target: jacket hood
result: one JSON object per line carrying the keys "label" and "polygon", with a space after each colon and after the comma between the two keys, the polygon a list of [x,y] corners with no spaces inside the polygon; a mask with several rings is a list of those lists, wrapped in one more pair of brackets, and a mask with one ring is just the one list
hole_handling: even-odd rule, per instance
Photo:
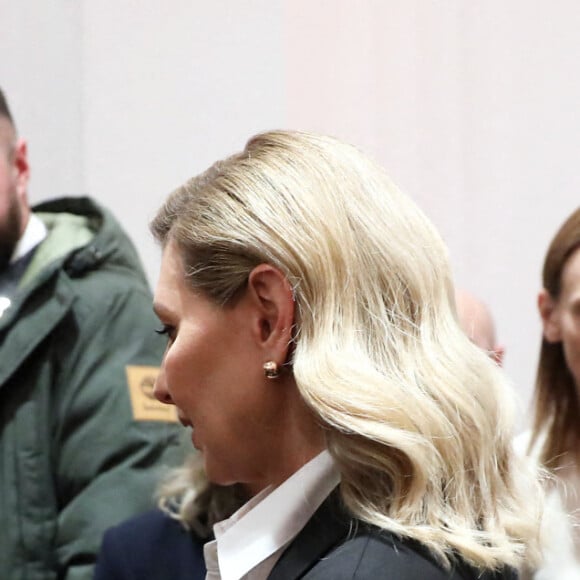
{"label": "jacket hood", "polygon": [[67,197],[41,203],[31,209],[45,224],[49,233],[38,249],[21,285],[32,279],[49,263],[53,264],[63,262],[64,268],[71,277],[79,277],[91,270],[102,267],[124,271],[134,277],[138,277],[147,286],[147,282],[142,265],[135,247],[112,213],[88,197]]}

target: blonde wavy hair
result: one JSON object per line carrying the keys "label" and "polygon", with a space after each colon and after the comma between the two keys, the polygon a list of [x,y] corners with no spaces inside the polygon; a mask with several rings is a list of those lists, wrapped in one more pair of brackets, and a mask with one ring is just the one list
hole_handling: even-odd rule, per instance
{"label": "blonde wavy hair", "polygon": [[294,289],[296,303],[295,336],[288,363],[302,397],[326,428],[328,448],[340,471],[342,501],[356,518],[423,543],[444,563],[458,555],[478,567],[490,568],[534,562],[538,558],[539,488],[529,466],[519,465],[512,451],[512,392],[499,368],[463,334],[457,323],[446,247],[432,225],[411,200],[402,194],[376,164],[352,147],[328,137],[295,132],[276,131],[253,136],[242,152],[219,162],[172,193],[152,222],[152,232],[164,245],[171,237],[181,250],[191,287],[226,305],[245,285],[250,271],[260,263],[270,263],[284,273]]}
{"label": "blonde wavy hair", "polygon": [[208,480],[204,469],[202,456],[198,453],[192,453],[181,467],[170,470],[159,487],[156,494],[159,507],[172,518],[180,521],[185,528],[193,530],[200,539],[209,540],[213,533],[213,525],[229,517],[250,498],[241,484],[223,486],[212,483]]}

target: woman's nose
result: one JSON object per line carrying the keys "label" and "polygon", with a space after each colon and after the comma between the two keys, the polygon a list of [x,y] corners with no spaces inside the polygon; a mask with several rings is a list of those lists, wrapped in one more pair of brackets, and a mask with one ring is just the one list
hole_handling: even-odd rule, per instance
{"label": "woman's nose", "polygon": [[163,367],[160,370],[155,382],[154,389],[154,396],[161,402],[165,404],[174,404],[170,394],[167,388],[167,384]]}

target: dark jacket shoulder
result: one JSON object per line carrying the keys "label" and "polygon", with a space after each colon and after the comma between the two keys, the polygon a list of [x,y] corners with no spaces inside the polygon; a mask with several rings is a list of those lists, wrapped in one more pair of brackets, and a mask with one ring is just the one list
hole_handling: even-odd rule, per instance
{"label": "dark jacket shoulder", "polygon": [[144,513],[108,530],[105,534],[95,570],[95,580],[135,580],[147,578],[149,580],[204,580],[206,572],[203,554],[203,541],[187,530],[177,521],[160,510],[156,509]]}
{"label": "dark jacket shoulder", "polygon": [[412,580],[422,579],[429,580],[515,580],[516,576],[509,572],[495,574],[474,569],[456,560],[448,569],[434,559],[425,547],[416,542],[401,539],[389,533],[373,528],[367,528],[337,547],[324,557],[304,576],[304,580],[316,580],[326,578],[337,580],[379,580],[383,579]]}
{"label": "dark jacket shoulder", "polygon": [[353,519],[343,506],[337,488],[323,503],[282,555],[270,575],[268,580],[326,580],[330,578],[339,580],[516,580],[516,576],[511,570],[497,573],[476,570],[458,560],[448,568],[442,565],[425,546],[415,541],[401,538],[392,533]]}

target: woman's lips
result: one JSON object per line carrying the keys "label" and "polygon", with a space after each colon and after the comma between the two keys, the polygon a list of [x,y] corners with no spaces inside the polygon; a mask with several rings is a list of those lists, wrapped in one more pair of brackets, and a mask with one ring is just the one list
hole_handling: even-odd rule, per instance
{"label": "woman's lips", "polygon": [[191,439],[193,445],[196,449],[200,449],[197,443],[196,442],[195,437],[196,433],[192,423],[186,416],[182,414],[178,411],[178,419],[181,424],[186,428],[192,428]]}

